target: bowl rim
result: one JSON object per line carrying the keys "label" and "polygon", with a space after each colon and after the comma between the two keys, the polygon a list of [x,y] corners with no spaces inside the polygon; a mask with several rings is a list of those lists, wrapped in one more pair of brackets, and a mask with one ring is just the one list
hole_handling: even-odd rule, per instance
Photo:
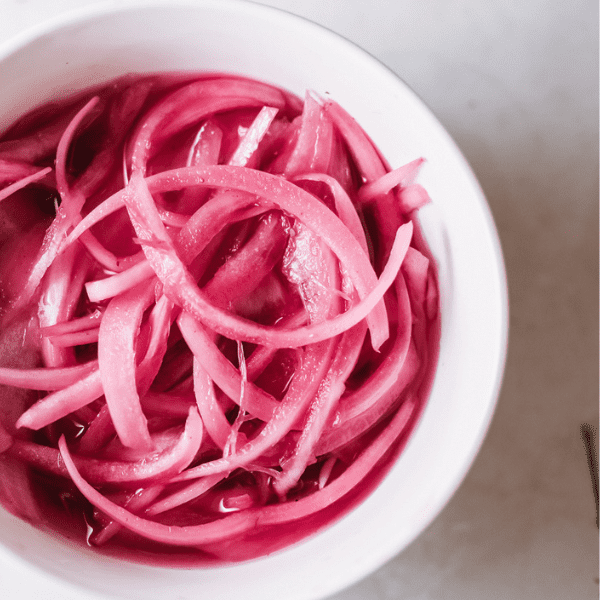
{"label": "bowl rim", "polygon": [[[382,565],[415,540],[437,518],[464,480],[479,452],[491,423],[500,393],[504,372],[508,347],[508,285],[500,240],[490,208],[475,174],[456,143],[423,99],[395,72],[372,54],[351,40],[325,26],[280,8],[262,4],[253,0],[112,0],[105,0],[66,11],[27,28],[0,44],[0,63],[44,35],[59,31],[75,24],[91,22],[99,17],[150,8],[167,8],[172,9],[212,7],[222,10],[243,10],[270,13],[291,22],[301,22],[301,27],[309,27],[319,34],[329,36],[336,44],[345,46],[352,54],[367,59],[388,78],[412,94],[427,111],[431,121],[436,126],[438,135],[443,135],[459,157],[472,186],[476,190],[478,203],[483,212],[487,235],[493,251],[495,276],[501,296],[499,300],[500,306],[497,345],[495,349],[494,380],[489,382],[486,410],[479,419],[478,427],[472,430],[472,442],[469,453],[456,468],[452,486],[447,486],[444,493],[430,506],[422,525],[409,540],[390,545],[378,555],[357,565],[352,577],[347,578],[344,587],[351,585]],[[38,569],[47,575],[51,573],[6,548],[0,541],[0,557],[8,552],[12,558]],[[339,586],[323,590],[324,595],[339,591]],[[234,564],[224,568],[236,568]]]}

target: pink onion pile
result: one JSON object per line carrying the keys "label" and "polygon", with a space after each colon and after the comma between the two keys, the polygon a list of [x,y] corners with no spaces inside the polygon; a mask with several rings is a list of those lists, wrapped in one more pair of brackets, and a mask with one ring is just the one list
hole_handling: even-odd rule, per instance
{"label": "pink onion pile", "polygon": [[303,100],[275,86],[234,75],[209,74],[131,75],[33,111],[0,137],[0,271],[2,316],[0,351],[0,500],[9,510],[29,520],[75,533],[95,548],[144,560],[164,554],[201,562],[243,560],[279,549],[332,522],[370,492],[400,451],[426,399],[435,364],[439,331],[437,279],[414,215],[430,198],[416,181],[422,158],[392,170],[356,121],[336,101],[308,92]]}

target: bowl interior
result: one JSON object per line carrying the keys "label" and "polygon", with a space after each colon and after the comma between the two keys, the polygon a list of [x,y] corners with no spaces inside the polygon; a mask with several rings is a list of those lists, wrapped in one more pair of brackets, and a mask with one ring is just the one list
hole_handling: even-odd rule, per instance
{"label": "bowl interior", "polygon": [[101,7],[81,12],[29,32],[0,48],[0,131],[21,114],[41,103],[128,72],[199,70],[236,72],[274,83],[302,95],[307,88],[333,97],[360,122],[394,168],[422,155],[427,161],[420,178],[434,202],[422,211],[420,223],[438,264],[442,305],[442,333],[439,364],[430,398],[418,425],[399,460],[377,490],[349,515],[318,535],[273,556],[229,567],[187,571],[153,568],[105,558],[38,531],[0,509],[0,571],[21,580],[24,597],[48,575],[78,587],[77,598],[95,597],[97,593],[126,598],[196,598],[199,592],[215,600],[224,600],[242,588],[245,598],[307,600],[335,592],[375,569],[414,539],[432,521],[459,485],[479,448],[494,409],[503,367],[507,327],[506,285],[500,248],[487,204],[470,169],[447,133],[411,90],[368,54],[327,30],[280,11],[252,4],[227,0]]}

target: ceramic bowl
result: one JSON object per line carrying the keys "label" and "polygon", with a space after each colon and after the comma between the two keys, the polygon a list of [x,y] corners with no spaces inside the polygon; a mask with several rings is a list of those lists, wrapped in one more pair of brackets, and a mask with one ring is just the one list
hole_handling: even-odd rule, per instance
{"label": "ceramic bowl", "polygon": [[421,211],[422,228],[439,267],[442,321],[439,361],[429,401],[402,454],[381,484],[364,502],[332,526],[301,543],[267,557],[227,567],[182,570],[146,566],[107,558],[41,531],[0,509],[0,580],[8,598],[53,598],[85,600],[94,598],[228,600],[237,596],[249,600],[313,600],[334,593],[372,572],[414,540],[436,517],[460,484],[479,449],[493,413],[502,376],[507,339],[507,295],[502,256],[492,217],[477,181],[456,145],[420,99],[393,73],[364,51],[328,30],[285,12],[250,3],[227,0],[190,2],[121,2],[97,6],[56,19],[21,35],[0,47],[0,131],[19,115],[41,103],[128,72],[187,70],[231,71],[268,81],[302,95],[307,88],[332,96],[358,120],[394,168],[420,155],[428,159],[419,180],[428,190],[434,202]]}

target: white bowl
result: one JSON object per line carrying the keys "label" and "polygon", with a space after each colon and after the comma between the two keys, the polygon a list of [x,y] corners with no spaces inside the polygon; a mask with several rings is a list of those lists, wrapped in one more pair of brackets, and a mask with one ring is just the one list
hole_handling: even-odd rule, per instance
{"label": "white bowl", "polygon": [[376,491],[346,517],[310,539],[269,557],[227,567],[192,570],[168,569],[139,565],[102,557],[31,527],[0,508],[0,581],[9,598],[60,597],[64,599],[119,598],[152,600],[206,598],[227,600],[241,593],[244,600],[311,600],[331,594],[369,574],[413,541],[439,513],[462,481],[480,446],[492,416],[502,376],[507,340],[507,305],[506,282],[498,239],[486,201],[465,159],[438,121],[399,78],[362,50],[325,29],[281,11],[249,3],[226,0],[209,0],[193,2],[110,3],[74,13],[29,31],[0,47],[0,131],[20,114],[45,101],[128,72],[189,69],[234,71],[268,81],[302,95],[307,88],[330,94],[358,120],[394,167],[422,155],[428,160],[419,179],[434,201],[420,213],[423,230],[439,266],[442,318],[440,357],[431,395],[420,420],[400,458]]}

